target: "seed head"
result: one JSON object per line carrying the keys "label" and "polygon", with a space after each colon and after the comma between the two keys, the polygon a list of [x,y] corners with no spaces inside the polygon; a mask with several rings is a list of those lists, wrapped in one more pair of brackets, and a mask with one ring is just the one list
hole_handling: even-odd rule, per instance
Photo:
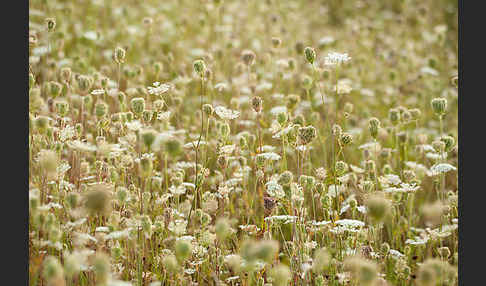
{"label": "seed head", "polygon": [[167,272],[171,273],[175,273],[179,267],[176,257],[172,254],[171,254],[164,256],[162,259],[162,263],[163,267]]}
{"label": "seed head", "polygon": [[347,164],[343,161],[337,161],[336,164],[335,169],[336,167],[336,172],[338,176],[343,175],[348,169],[349,168]]}
{"label": "seed head", "polygon": [[192,244],[188,241],[184,239],[178,239],[175,245],[175,253],[177,260],[181,263],[185,261],[192,253]]}
{"label": "seed head", "polygon": [[137,97],[135,98],[134,98],[130,101],[131,109],[135,114],[137,114],[141,115],[142,113],[145,109],[145,99],[142,97]]}
{"label": "seed head", "polygon": [[53,18],[46,18],[45,20],[48,33],[49,32],[53,32],[55,30],[56,24],[56,20]]}
{"label": "seed head", "polygon": [[214,111],[214,109],[212,105],[210,104],[204,104],[202,108],[204,113],[205,113],[207,117],[208,115],[208,117],[213,115]]}
{"label": "seed head", "polygon": [[455,139],[453,137],[449,136],[444,136],[440,138],[440,141],[444,142],[445,146],[445,148],[444,148],[446,152],[450,152],[455,145]]}
{"label": "seed head", "polygon": [[64,272],[62,266],[57,258],[53,256],[49,256],[44,262],[43,272],[43,276],[47,281],[50,285],[65,285],[64,282]]}
{"label": "seed head", "polygon": [[353,140],[353,138],[351,134],[347,133],[343,133],[340,137],[340,142],[341,146],[345,146],[351,144]]}
{"label": "seed head", "polygon": [[307,61],[311,64],[313,64],[315,60],[316,56],[315,50],[311,47],[306,47],[304,50],[304,54]]}
{"label": "seed head", "polygon": [[319,248],[321,249],[316,250],[314,254],[313,264],[312,265],[312,269],[314,273],[319,274],[325,271],[326,271],[329,266],[330,261],[331,257],[328,251],[324,248]]}
{"label": "seed head", "polygon": [[82,93],[82,94],[86,94],[89,90],[91,87],[93,83],[93,78],[89,76],[84,75],[80,75],[77,79],[77,81],[79,89]]}
{"label": "seed head", "polygon": [[242,53],[241,58],[244,63],[248,66],[250,66],[254,64],[256,57],[255,53],[253,51],[249,50],[244,50]]}
{"label": "seed head", "polygon": [[231,233],[231,228],[229,222],[230,221],[226,218],[220,218],[216,221],[215,226],[215,232],[217,237],[219,241],[224,241]]}
{"label": "seed head", "polygon": [[150,151],[151,147],[155,141],[156,137],[157,137],[157,133],[156,131],[152,129],[148,129],[141,132],[141,137],[144,144]]}
{"label": "seed head", "polygon": [[304,89],[309,90],[311,89],[313,84],[313,80],[310,76],[306,75],[304,75],[302,81],[302,87],[303,85]]}
{"label": "seed head", "polygon": [[378,277],[378,271],[377,266],[374,262],[358,257],[353,257],[345,259],[345,265],[345,269],[349,270],[352,274],[353,278],[359,282],[359,285],[374,285],[374,283]]}
{"label": "seed head", "polygon": [[114,59],[117,64],[121,64],[125,62],[126,50],[121,47],[116,47],[114,53]]}
{"label": "seed head", "polygon": [[285,186],[290,185],[290,184],[293,180],[293,173],[290,171],[287,170],[282,173],[281,173],[279,177],[278,182],[280,185]]}
{"label": "seed head", "polygon": [[431,100],[431,105],[434,112],[437,116],[441,116],[445,114],[446,113],[447,105],[447,99],[445,98],[439,97],[441,98],[435,98]]}
{"label": "seed head", "polygon": [[376,139],[377,135],[378,135],[378,131],[380,127],[381,124],[379,120],[375,117],[374,117],[369,120],[369,129],[372,137]]}
{"label": "seed head", "polygon": [[395,125],[400,121],[400,111],[398,109],[394,108],[389,110],[389,118],[392,124]]}
{"label": "seed head", "polygon": [[391,202],[387,199],[379,195],[373,195],[367,199],[366,202],[366,206],[368,210],[368,215],[374,220],[378,222],[383,220],[389,212],[391,208]]}
{"label": "seed head", "polygon": [[111,193],[108,189],[108,186],[105,184],[96,184],[92,186],[88,190],[85,195],[85,207],[90,213],[95,214],[107,214],[111,209]]}
{"label": "seed head", "polygon": [[254,96],[251,101],[252,107],[255,112],[260,113],[262,110],[263,101],[261,97],[258,96]]}
{"label": "seed head", "polygon": [[199,59],[197,60],[195,60],[193,64],[194,70],[199,76],[199,77],[203,78],[205,74],[206,68],[205,62],[203,60]]}
{"label": "seed head", "polygon": [[110,274],[110,262],[109,257],[105,254],[101,252],[97,252],[93,263],[93,266],[96,277],[96,284],[99,285],[106,285],[108,282]]}
{"label": "seed head", "polygon": [[317,136],[317,132],[314,126],[308,126],[306,127],[300,127],[298,130],[298,134],[302,144],[305,145],[309,143]]}
{"label": "seed head", "polygon": [[95,106],[95,113],[96,117],[101,118],[107,114],[108,110],[108,105],[106,103],[102,102],[97,102]]}
{"label": "seed head", "polygon": [[283,264],[279,264],[270,270],[269,274],[272,279],[272,285],[279,286],[283,286],[288,284],[291,279],[292,274],[287,266]]}
{"label": "seed head", "polygon": [[278,253],[279,249],[279,245],[278,241],[274,240],[262,240],[257,243],[255,250],[256,258],[264,261],[268,263],[272,263]]}

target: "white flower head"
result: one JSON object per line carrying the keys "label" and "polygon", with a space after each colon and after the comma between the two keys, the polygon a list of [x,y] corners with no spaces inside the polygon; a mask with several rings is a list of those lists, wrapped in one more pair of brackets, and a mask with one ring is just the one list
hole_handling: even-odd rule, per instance
{"label": "white flower head", "polygon": [[453,170],[457,170],[457,168],[447,163],[440,163],[431,167],[431,168],[432,175],[438,175],[442,173],[446,173]]}
{"label": "white flower head", "polygon": [[232,110],[227,108],[223,106],[216,106],[214,110],[217,115],[222,119],[229,120],[238,118],[240,116],[240,112],[238,111]]}
{"label": "white flower head", "polygon": [[92,91],[91,94],[94,95],[101,95],[105,93],[106,92],[102,89],[96,89]]}
{"label": "white flower head", "polygon": [[271,180],[272,181],[267,182],[265,186],[266,186],[266,190],[269,196],[279,199],[281,199],[285,197],[285,193],[283,190],[282,186],[275,181]]}
{"label": "white flower head", "polygon": [[160,95],[167,92],[168,91],[172,88],[172,85],[168,84],[162,84],[159,82],[155,82],[154,81],[153,86],[147,87],[149,94]]}
{"label": "white flower head", "polygon": [[348,61],[352,58],[350,57],[349,57],[347,53],[343,53],[331,52],[325,57],[325,65],[331,66],[338,65],[339,65]]}

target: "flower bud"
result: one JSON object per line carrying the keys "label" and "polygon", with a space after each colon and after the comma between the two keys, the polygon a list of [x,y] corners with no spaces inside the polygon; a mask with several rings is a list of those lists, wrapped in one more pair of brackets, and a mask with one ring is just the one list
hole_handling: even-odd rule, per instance
{"label": "flower bud", "polygon": [[220,129],[220,133],[223,138],[225,138],[229,135],[231,130],[230,131],[230,127],[228,123],[227,122],[223,122],[225,123],[221,124]]}

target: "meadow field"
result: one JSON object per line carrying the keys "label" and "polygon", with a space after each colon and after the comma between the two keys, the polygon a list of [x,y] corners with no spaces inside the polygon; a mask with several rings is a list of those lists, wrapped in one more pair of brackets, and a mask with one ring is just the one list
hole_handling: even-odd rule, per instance
{"label": "meadow field", "polygon": [[63,286],[254,285],[458,285],[458,0],[319,0],[145,0],[29,0],[29,178],[29,285]]}

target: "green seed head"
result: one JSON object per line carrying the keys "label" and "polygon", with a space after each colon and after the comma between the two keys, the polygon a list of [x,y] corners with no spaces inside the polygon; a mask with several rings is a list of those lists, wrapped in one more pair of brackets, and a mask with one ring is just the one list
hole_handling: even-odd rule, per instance
{"label": "green seed head", "polygon": [[343,161],[340,161],[336,162],[336,167],[335,165],[337,175],[339,176],[344,174],[348,169],[348,165]]}
{"label": "green seed head", "polygon": [[206,66],[203,60],[200,59],[195,61],[194,62],[193,64],[194,70],[202,79],[204,77],[206,69]]}
{"label": "green seed head", "polygon": [[255,62],[256,56],[254,52],[250,50],[244,50],[242,53],[241,58],[244,63],[248,66],[250,66],[254,64]]}
{"label": "green seed head", "polygon": [[305,145],[309,143],[317,136],[317,132],[314,126],[308,126],[306,127],[300,127],[298,130],[299,137],[300,139],[302,144]]}
{"label": "green seed head", "polygon": [[398,109],[394,108],[389,110],[389,118],[392,124],[395,125],[400,121],[400,111]]}
{"label": "green seed head", "polygon": [[[58,281],[60,279],[65,279],[63,278],[64,272],[62,266],[57,258],[52,256],[49,256],[44,262],[43,272],[43,276],[48,282],[53,283],[54,281]],[[54,284],[52,285],[56,285],[58,284]]]}
{"label": "green seed head", "polygon": [[192,244],[188,241],[184,239],[178,239],[175,245],[175,254],[177,258],[178,261],[181,262],[185,261],[192,253]]}
{"label": "green seed head", "polygon": [[304,75],[302,81],[302,85],[304,89],[309,90],[311,89],[313,84],[313,80],[310,76],[306,75]]}
{"label": "green seed head", "polygon": [[60,95],[62,89],[62,85],[61,84],[57,82],[52,81],[50,82],[49,83],[49,92],[52,97],[55,98]]}
{"label": "green seed head", "polygon": [[304,54],[307,61],[311,64],[313,64],[315,60],[316,56],[315,50],[311,47],[306,47],[304,50]]}
{"label": "green seed head", "polygon": [[95,106],[95,111],[96,117],[101,118],[107,114],[108,110],[108,105],[106,103],[102,102],[97,102]]}
{"label": "green seed head", "polygon": [[251,101],[252,107],[255,112],[260,113],[262,110],[263,101],[261,97],[258,96],[254,96]]}
{"label": "green seed head", "polygon": [[148,123],[152,120],[154,113],[152,110],[144,110],[142,113],[142,118],[144,122]]}
{"label": "green seed head", "polygon": [[217,237],[219,241],[224,241],[231,233],[230,225],[228,219],[226,218],[220,218],[216,221],[215,226],[215,232]]}
{"label": "green seed head", "polygon": [[343,133],[340,138],[340,142],[342,146],[344,146],[348,145],[352,143],[353,139],[352,135],[348,133]]}
{"label": "green seed head", "polygon": [[156,131],[152,129],[148,129],[141,132],[141,134],[142,140],[145,146],[150,150],[150,149],[154,142],[157,136],[157,132]]}
{"label": "green seed head", "polygon": [[455,145],[455,139],[453,137],[449,136],[444,136],[440,138],[440,141],[445,143],[445,148],[444,148],[446,152],[450,152]]}
{"label": "green seed head", "polygon": [[373,220],[378,221],[378,222],[383,220],[389,212],[391,208],[391,202],[387,199],[378,195],[373,195],[366,200],[366,205],[368,210],[368,214]]}
{"label": "green seed head", "polygon": [[278,181],[279,184],[283,186],[288,186],[293,180],[293,174],[292,172],[287,170],[280,174]]}
{"label": "green seed head", "polygon": [[374,117],[369,120],[369,129],[372,137],[376,139],[377,135],[378,135],[378,131],[380,127],[381,124],[379,120],[375,117]]}
{"label": "green seed head", "polygon": [[116,47],[114,53],[114,59],[117,64],[121,64],[125,62],[126,50],[121,47]]}
{"label": "green seed head", "polygon": [[285,112],[281,112],[277,114],[277,122],[282,126],[286,124],[288,120],[288,114]]}
{"label": "green seed head", "polygon": [[136,97],[138,98],[133,98],[130,102],[131,106],[131,110],[136,114],[142,114],[142,113],[145,109],[145,99],[141,97]]}
{"label": "green seed head", "polygon": [[55,30],[56,24],[56,20],[53,18],[48,18],[46,19],[45,20],[48,33],[49,32],[53,32]]}
{"label": "green seed head", "polygon": [[272,285],[279,286],[283,286],[288,284],[291,279],[292,274],[287,266],[283,264],[280,264],[271,269],[269,273],[272,278]]}
{"label": "green seed head", "polygon": [[214,109],[212,105],[210,104],[204,104],[202,108],[204,113],[205,113],[207,117],[208,115],[208,117],[213,115]]}
{"label": "green seed head", "polygon": [[433,110],[436,115],[441,116],[445,114],[447,109],[447,99],[445,98],[439,97],[441,98],[435,98],[431,100],[431,105]]}

